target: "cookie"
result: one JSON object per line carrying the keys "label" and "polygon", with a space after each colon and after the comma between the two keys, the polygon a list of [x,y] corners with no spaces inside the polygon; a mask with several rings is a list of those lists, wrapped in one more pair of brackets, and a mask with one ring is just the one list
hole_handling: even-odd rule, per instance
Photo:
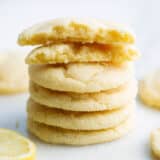
{"label": "cookie", "polygon": [[25,30],[19,35],[18,42],[21,45],[31,45],[48,44],[58,42],[71,42],[92,43],[97,43],[104,44],[121,42],[126,43],[134,43],[135,39],[135,37],[133,33],[126,28],[124,26],[111,23],[107,23],[107,22],[95,19],[70,18],[58,18],[60,19],[56,19],[34,25],[31,27]]}
{"label": "cookie", "polygon": [[98,92],[92,93],[86,93],[80,94],[82,93],[64,92],[54,91],[40,86],[35,83],[31,81],[30,82],[30,94],[33,100],[36,102],[49,107],[54,108],[66,110],[75,111],[96,111],[109,110],[113,109],[122,108],[125,106],[135,98],[137,93],[137,85],[136,80],[131,80],[131,81],[117,88],[105,91]]}
{"label": "cookie", "polygon": [[47,106],[41,105],[35,102],[31,99],[29,99],[28,102],[27,107],[28,117],[33,120],[44,124],[58,127],[67,129],[78,130],[94,130],[105,129],[110,128],[116,126],[128,118],[132,112],[133,108],[133,103],[131,103],[121,109],[112,110],[108,111],[109,110],[104,111],[90,112],[80,112],[68,111],[52,108],[48,108]]}
{"label": "cookie", "polygon": [[28,75],[27,66],[24,62],[24,60],[26,53],[18,50],[6,50],[1,52],[3,53],[1,54],[0,55],[0,94],[11,94],[15,93],[24,92],[28,91],[28,82],[29,80]]}
{"label": "cookie", "polygon": [[52,90],[62,91],[75,92],[81,93],[92,92],[97,92],[110,89],[115,88],[127,82],[131,79],[133,78],[133,67],[131,63],[127,63],[120,66],[116,66],[111,64],[103,63],[72,63],[74,64],[48,65],[30,65],[29,70],[30,79],[34,82],[46,88],[48,88]]}
{"label": "cookie", "polygon": [[160,129],[155,129],[157,130],[152,131],[150,141],[151,149],[153,153],[156,157],[160,158]]}
{"label": "cookie", "polygon": [[132,61],[136,59],[137,58],[139,54],[138,50],[136,50],[134,46],[121,44],[109,44],[105,45],[91,44],[83,44],[73,43],[67,44],[63,43],[61,44],[54,44],[46,46],[42,46],[32,50],[30,54],[27,56],[26,61],[27,64],[52,64],[63,63],[84,62],[106,62],[115,63],[117,64],[122,63],[126,61]]}
{"label": "cookie", "polygon": [[107,142],[112,141],[116,139],[120,138],[125,135],[132,129],[133,125],[132,119],[130,118],[119,125],[113,128],[95,131],[79,131],[64,129],[56,127],[50,126],[40,123],[34,121],[30,119],[28,119],[28,129],[29,131],[40,139],[48,143],[60,144],[75,145],[87,145],[91,144]]}
{"label": "cookie", "polygon": [[140,81],[139,86],[139,96],[143,103],[149,106],[156,107],[156,108],[160,108],[160,79],[159,74],[160,76],[160,70],[158,70],[148,75],[142,80]]}

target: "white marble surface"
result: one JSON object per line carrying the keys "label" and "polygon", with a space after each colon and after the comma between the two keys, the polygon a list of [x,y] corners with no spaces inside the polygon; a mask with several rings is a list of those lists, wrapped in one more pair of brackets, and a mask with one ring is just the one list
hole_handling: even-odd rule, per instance
{"label": "white marble surface", "polygon": [[[159,56],[160,42],[159,38],[160,34],[160,22],[159,18],[160,12],[159,5],[160,7],[160,1],[156,0],[91,0],[86,1],[82,0],[77,1],[71,0],[66,1],[64,0],[29,0],[25,1],[19,0],[0,0],[0,49],[18,47],[16,44],[17,35],[22,29],[35,23],[44,20],[62,16],[94,17],[106,19],[112,21],[124,23],[130,25],[136,33],[137,37],[137,45],[140,49],[142,53],[141,59],[136,64],[136,75],[138,79],[146,73],[160,66],[159,64],[160,54]],[[137,102],[136,121],[136,127],[133,133],[117,141],[111,143],[82,147],[70,147],[44,144],[32,137],[30,137],[37,145],[38,151],[37,160],[48,160],[52,159],[59,160],[83,160],[81,159],[90,160],[95,160],[99,159],[104,160],[108,159],[113,160],[121,159],[126,160],[147,160],[151,159],[149,147],[149,135],[151,130],[160,126],[160,112],[146,107]],[[25,122],[26,117],[25,106],[27,95],[20,95],[16,96],[0,96],[0,127],[15,129],[25,135],[28,136],[26,131]],[[19,122],[19,127],[16,129],[16,122]]]}

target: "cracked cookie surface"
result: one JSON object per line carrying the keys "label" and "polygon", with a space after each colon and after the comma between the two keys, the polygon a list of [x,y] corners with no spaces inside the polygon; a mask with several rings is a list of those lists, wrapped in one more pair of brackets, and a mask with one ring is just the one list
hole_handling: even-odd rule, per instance
{"label": "cracked cookie surface", "polygon": [[132,63],[124,63],[126,64],[116,66],[111,64],[103,63],[71,63],[73,64],[49,65],[30,65],[29,67],[29,71],[30,79],[37,84],[38,84],[43,87],[53,90],[61,91],[76,92],[80,93],[93,92],[97,92],[114,88],[116,88],[126,83],[130,80],[133,79],[133,67]]}
{"label": "cracked cookie surface", "polygon": [[121,42],[124,43],[134,43],[135,39],[133,32],[121,25],[119,25],[95,19],[69,18],[58,18],[60,19],[56,19],[34,25],[31,27],[25,30],[19,35],[18,42],[21,45],[34,45],[45,44],[49,44],[57,42],[72,42],[91,43],[97,43],[104,44]]}
{"label": "cracked cookie surface", "polygon": [[62,43],[60,44],[54,44],[46,46],[42,46],[32,50],[28,56],[27,55],[26,62],[28,64],[52,64],[63,63],[84,62],[107,62],[115,64],[120,64],[127,61],[132,61],[136,59],[139,55],[138,51],[134,46],[125,44],[108,44],[104,45],[94,44],[89,44],[69,43]]}

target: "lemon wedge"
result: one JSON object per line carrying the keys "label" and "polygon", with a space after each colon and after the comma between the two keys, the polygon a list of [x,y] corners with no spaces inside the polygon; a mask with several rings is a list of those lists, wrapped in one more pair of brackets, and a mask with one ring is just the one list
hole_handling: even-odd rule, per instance
{"label": "lemon wedge", "polygon": [[28,139],[24,137],[13,131],[6,129],[4,129],[0,128],[0,160],[35,160],[36,152],[36,148],[34,144]]}

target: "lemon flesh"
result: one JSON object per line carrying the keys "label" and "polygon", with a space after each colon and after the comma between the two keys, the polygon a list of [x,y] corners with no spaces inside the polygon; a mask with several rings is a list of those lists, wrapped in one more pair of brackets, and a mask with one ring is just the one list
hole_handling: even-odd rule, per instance
{"label": "lemon flesh", "polygon": [[5,158],[12,159],[10,158],[15,159],[15,158],[19,160],[34,160],[35,158],[35,150],[36,152],[35,146],[31,141],[15,132],[7,129],[0,129],[0,159]]}

